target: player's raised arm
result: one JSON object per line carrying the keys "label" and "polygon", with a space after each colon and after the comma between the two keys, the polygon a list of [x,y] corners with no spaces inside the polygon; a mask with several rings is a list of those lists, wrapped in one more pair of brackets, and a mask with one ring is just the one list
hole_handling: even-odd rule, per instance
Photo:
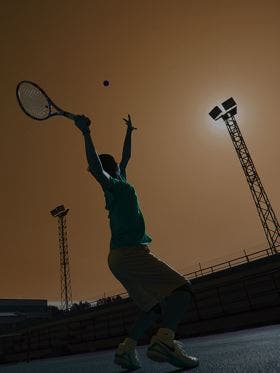
{"label": "player's raised arm", "polygon": [[96,179],[103,187],[108,188],[110,185],[109,181],[110,177],[107,173],[104,172],[103,168],[98,155],[95,149],[91,136],[90,131],[90,127],[89,129],[91,123],[90,119],[83,115],[79,116],[76,116],[75,121],[75,125],[79,128],[83,135],[85,143],[86,156],[88,161],[89,169],[92,174]]}
{"label": "player's raised arm", "polygon": [[131,156],[131,134],[134,129],[138,129],[134,127],[133,127],[130,115],[128,113],[128,119],[124,118],[122,119],[124,120],[126,125],[127,125],[127,130],[124,142],[122,154],[122,158],[120,164],[120,169],[123,174],[124,172],[128,162]]}

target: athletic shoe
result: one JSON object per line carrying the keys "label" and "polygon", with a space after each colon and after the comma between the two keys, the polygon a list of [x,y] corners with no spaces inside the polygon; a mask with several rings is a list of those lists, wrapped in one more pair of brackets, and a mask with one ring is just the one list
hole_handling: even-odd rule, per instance
{"label": "athletic shoe", "polygon": [[184,345],[177,341],[168,338],[164,338],[157,334],[152,337],[150,344],[147,350],[147,357],[154,361],[161,362],[167,362],[176,367],[189,368],[193,368],[199,365],[199,361],[197,357],[188,356],[184,349]]}
{"label": "athletic shoe", "polygon": [[132,348],[123,342],[121,343],[120,343],[117,349],[115,354],[114,363],[119,365],[123,368],[127,369],[134,370],[141,368],[141,366],[137,352],[135,348]]}

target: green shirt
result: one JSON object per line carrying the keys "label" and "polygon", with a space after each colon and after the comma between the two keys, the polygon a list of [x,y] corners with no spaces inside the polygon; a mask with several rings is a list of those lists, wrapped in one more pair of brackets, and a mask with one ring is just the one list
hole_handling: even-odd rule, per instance
{"label": "green shirt", "polygon": [[108,217],[110,221],[111,234],[110,249],[133,246],[141,244],[146,244],[152,241],[151,237],[145,233],[145,224],[143,216],[138,204],[137,196],[134,187],[126,181],[127,180],[121,174],[119,178],[114,178],[110,176],[110,181],[111,185],[110,188],[104,189],[104,193],[106,204],[105,208],[109,211]]}

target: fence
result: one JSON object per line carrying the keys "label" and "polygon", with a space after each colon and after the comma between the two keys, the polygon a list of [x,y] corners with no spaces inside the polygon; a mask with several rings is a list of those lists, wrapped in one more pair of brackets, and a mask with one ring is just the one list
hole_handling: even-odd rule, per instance
{"label": "fence", "polygon": [[202,268],[200,263],[198,263],[199,269],[188,273],[183,275],[186,276],[189,280],[196,278],[204,276],[209,274],[212,273],[220,271],[247,263],[266,257],[273,255],[270,248],[266,248],[266,249],[261,250],[251,253],[252,254],[246,253],[245,249],[243,250],[244,254],[245,255],[230,260],[219,263],[216,264],[211,266]]}

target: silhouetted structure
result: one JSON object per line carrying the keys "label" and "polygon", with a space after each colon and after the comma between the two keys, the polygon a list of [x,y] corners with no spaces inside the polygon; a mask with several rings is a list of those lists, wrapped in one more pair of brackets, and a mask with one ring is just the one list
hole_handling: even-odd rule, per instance
{"label": "silhouetted structure", "polygon": [[280,229],[278,221],[263,186],[256,170],[249,152],[236,121],[235,116],[237,113],[237,105],[233,98],[230,98],[222,103],[223,111],[217,105],[209,114],[214,120],[223,119],[227,127],[244,172],[256,206],[270,249],[272,254],[278,252],[277,247],[280,243]]}
{"label": "silhouetted structure", "polygon": [[47,300],[41,299],[0,299],[0,313],[10,312],[15,313],[13,312],[18,312],[27,314],[32,313],[43,313],[47,311]]}
{"label": "silhouetted structure", "polygon": [[66,310],[70,309],[72,305],[72,298],[71,283],[69,263],[69,259],[67,239],[66,220],[66,216],[69,210],[64,208],[64,205],[60,205],[51,211],[51,215],[58,218],[59,245],[60,255],[60,273],[61,295],[61,309]]}

